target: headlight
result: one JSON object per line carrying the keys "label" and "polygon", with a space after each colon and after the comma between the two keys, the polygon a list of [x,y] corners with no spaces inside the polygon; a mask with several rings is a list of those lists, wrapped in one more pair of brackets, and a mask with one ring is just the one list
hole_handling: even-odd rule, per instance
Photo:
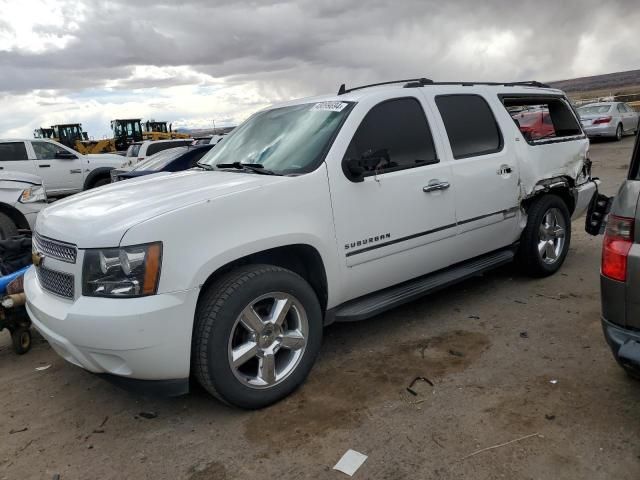
{"label": "headlight", "polygon": [[42,202],[46,202],[47,198],[44,186],[40,185],[41,186],[34,186],[26,189],[20,194],[19,202],[24,203]]}
{"label": "headlight", "polygon": [[88,296],[111,297],[136,297],[156,294],[160,274],[162,255],[162,242],[148,244],[108,249],[92,249],[86,250],[83,266],[83,295]]}

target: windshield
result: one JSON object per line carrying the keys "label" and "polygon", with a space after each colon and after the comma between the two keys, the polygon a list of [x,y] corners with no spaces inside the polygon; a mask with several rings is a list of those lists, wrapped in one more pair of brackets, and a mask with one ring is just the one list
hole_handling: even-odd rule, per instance
{"label": "windshield", "polygon": [[138,163],[132,171],[162,170],[168,164],[188,151],[188,147],[177,147],[175,148],[167,149],[153,155]]}
{"label": "windshield", "polygon": [[609,112],[611,105],[605,104],[607,105],[593,105],[581,107],[576,110],[580,115],[592,115],[603,114]]}
{"label": "windshield", "polygon": [[306,173],[313,170],[323,158],[326,150],[351,109],[352,103],[336,101],[305,104],[276,108],[260,112],[251,117],[201,159],[199,163],[214,166],[218,164],[231,164],[235,162],[250,164],[260,164],[266,169],[282,175]]}

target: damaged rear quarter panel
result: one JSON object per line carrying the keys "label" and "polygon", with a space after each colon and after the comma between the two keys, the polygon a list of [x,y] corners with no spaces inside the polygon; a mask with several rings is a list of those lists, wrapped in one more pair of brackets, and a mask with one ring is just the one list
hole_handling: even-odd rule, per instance
{"label": "damaged rear quarter panel", "polygon": [[583,174],[583,169],[588,155],[589,143],[588,138],[578,138],[571,140],[563,140],[539,144],[529,145],[523,138],[519,138],[516,143],[518,144],[518,160],[520,167],[520,180],[521,198],[531,197],[537,191],[536,187],[546,180],[562,177],[569,179],[572,185],[578,185],[583,183],[588,179]]}

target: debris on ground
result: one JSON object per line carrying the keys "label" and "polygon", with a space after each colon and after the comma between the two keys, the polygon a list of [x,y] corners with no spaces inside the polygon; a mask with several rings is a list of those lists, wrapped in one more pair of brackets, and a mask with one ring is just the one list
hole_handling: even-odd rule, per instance
{"label": "debris on ground", "polygon": [[46,370],[51,367],[51,364],[48,364],[48,365],[37,367],[34,369],[37,371],[42,371]]}
{"label": "debris on ground", "polygon": [[109,420],[109,416],[105,416],[104,420],[102,422],[99,426],[99,428],[105,427],[104,426],[107,422]]}
{"label": "debris on ground", "polygon": [[24,432],[28,430],[28,427],[25,427],[21,429],[11,429],[9,433],[10,434],[12,434]]}
{"label": "debris on ground", "polygon": [[140,412],[138,415],[143,418],[148,419],[153,419],[157,417],[159,415],[155,412]]}
{"label": "debris on ground", "polygon": [[351,449],[349,449],[341,458],[338,462],[333,468],[334,469],[351,476],[358,470],[367,459],[367,455],[358,452]]}
{"label": "debris on ground", "polygon": [[528,332],[526,331],[521,331],[523,332],[519,332],[521,333],[519,334],[521,338],[528,338]]}
{"label": "debris on ground", "polygon": [[52,480],[60,480],[60,474],[57,473],[53,475]]}
{"label": "debris on ground", "polygon": [[448,351],[450,355],[461,357],[464,357],[464,353],[457,350],[452,349],[448,349],[450,350]]}
{"label": "debris on ground", "polygon": [[526,306],[527,302],[520,300],[516,300],[518,299],[514,300],[514,302],[520,304],[525,304]]}
{"label": "debris on ground", "polygon": [[461,458],[461,461],[474,456],[483,452],[498,448],[514,443],[536,436],[543,438],[543,436],[538,433],[533,433],[507,442],[483,448]]}
{"label": "debris on ground", "polygon": [[468,318],[471,319],[475,319],[479,320],[480,318],[480,316],[476,315],[469,315]]}
{"label": "debris on ground", "polygon": [[414,389],[413,391],[413,386],[419,381],[423,381],[427,383],[431,386],[432,386],[433,388],[434,384],[432,381],[425,377],[421,376],[417,377],[415,377],[407,388],[406,390],[410,393],[415,396],[419,395],[418,394]]}
{"label": "debris on ground", "polygon": [[548,382],[554,385],[558,383],[558,380],[556,379],[552,379]]}
{"label": "debris on ground", "polygon": [[553,414],[545,414],[545,418],[550,421],[555,419],[557,417]]}

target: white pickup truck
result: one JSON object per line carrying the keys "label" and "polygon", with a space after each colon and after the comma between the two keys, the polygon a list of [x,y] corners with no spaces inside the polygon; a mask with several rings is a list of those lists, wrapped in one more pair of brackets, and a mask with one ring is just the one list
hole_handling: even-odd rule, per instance
{"label": "white pickup truck", "polygon": [[[598,188],[590,173],[589,143],[572,108],[562,92],[533,82],[504,84],[439,83],[418,79],[346,90],[343,85],[337,94],[288,102],[256,113],[199,161],[200,169],[121,182],[50,205],[37,217],[34,266],[25,276],[27,309],[36,327],[64,359],[120,384],[173,394],[186,393],[191,375],[216,397],[243,408],[260,408],[286,396],[304,381],[319,352],[324,326],[335,321],[361,320],[494,267],[516,260],[524,272],[541,277],[558,271],[570,249],[571,219],[585,212]],[[547,113],[553,128],[524,134],[516,117],[526,111]]]}
{"label": "white pickup truck", "polygon": [[110,170],[121,166],[126,160],[123,156],[112,154],[81,154],[59,143],[49,139],[0,139],[0,170],[15,171],[36,175],[42,179],[48,196],[58,196],[67,195],[110,183]]}

